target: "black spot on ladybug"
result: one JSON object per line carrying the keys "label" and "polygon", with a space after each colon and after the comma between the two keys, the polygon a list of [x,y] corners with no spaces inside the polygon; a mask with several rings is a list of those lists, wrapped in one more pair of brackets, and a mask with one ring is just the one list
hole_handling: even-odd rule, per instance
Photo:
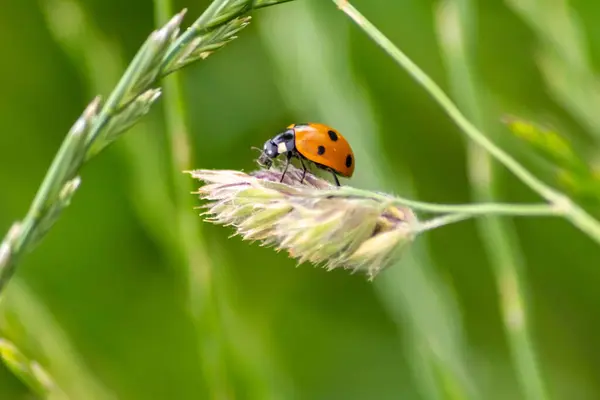
{"label": "black spot on ladybug", "polygon": [[329,136],[332,141],[336,141],[338,140],[338,136],[335,131],[329,130],[328,133]]}
{"label": "black spot on ladybug", "polygon": [[325,152],[325,147],[321,145],[322,146],[318,146],[318,155],[323,155]]}
{"label": "black spot on ladybug", "polygon": [[353,160],[352,156],[350,155],[349,154],[346,158],[346,159],[345,163],[346,167],[350,168],[352,166]]}

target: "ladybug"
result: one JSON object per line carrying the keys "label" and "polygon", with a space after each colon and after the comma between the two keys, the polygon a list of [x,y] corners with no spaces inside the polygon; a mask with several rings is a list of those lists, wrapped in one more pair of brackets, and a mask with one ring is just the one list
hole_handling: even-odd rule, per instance
{"label": "ladybug", "polygon": [[305,160],[314,163],[317,167],[332,172],[336,185],[340,186],[337,175],[349,178],[353,175],[355,165],[354,154],[347,140],[336,130],[326,125],[318,123],[303,123],[289,125],[285,130],[265,142],[262,153],[258,161],[270,168],[274,159],[284,153],[288,159],[280,181],[282,182],[291,160],[294,156],[299,159],[303,168],[302,182],[307,171]]}

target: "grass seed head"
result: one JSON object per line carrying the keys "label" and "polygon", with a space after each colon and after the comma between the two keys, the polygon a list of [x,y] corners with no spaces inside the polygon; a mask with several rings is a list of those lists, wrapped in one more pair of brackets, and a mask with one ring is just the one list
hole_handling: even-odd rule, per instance
{"label": "grass seed head", "polygon": [[269,169],[261,169],[248,174],[239,171],[225,170],[196,170],[189,173],[204,183],[197,192],[201,199],[207,200],[202,214],[208,222],[231,227],[245,240],[254,241],[285,251],[300,263],[307,262],[322,266],[330,270],[341,268],[353,271],[363,271],[371,279],[388,266],[401,254],[401,250],[414,239],[417,218],[410,209],[382,200],[382,196],[368,196],[368,192],[363,196],[348,192],[308,172],[301,184],[302,170],[290,166],[281,183],[282,171],[279,165]]}

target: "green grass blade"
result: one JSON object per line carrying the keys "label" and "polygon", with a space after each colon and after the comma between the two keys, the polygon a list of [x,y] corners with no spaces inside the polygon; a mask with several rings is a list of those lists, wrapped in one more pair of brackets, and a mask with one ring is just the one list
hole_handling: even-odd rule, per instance
{"label": "green grass blade", "polygon": [[[528,327],[523,257],[517,243],[516,233],[508,220],[492,216],[477,219],[479,230],[494,271],[499,294],[505,329],[508,336],[512,357],[525,398],[542,400],[548,398],[535,351],[534,341]],[[446,0],[440,4],[438,15],[438,28],[442,52],[448,68],[453,96],[466,114],[476,125],[489,132],[491,131],[486,114],[486,100],[482,95],[483,91],[474,67],[476,52],[476,12],[474,2],[470,0]],[[469,174],[475,201],[493,201],[501,194],[496,175],[499,166],[485,150],[471,142],[467,142]]]}
{"label": "green grass blade", "polygon": [[[183,261],[183,274],[187,283],[189,311],[197,331],[199,354],[212,398],[220,399],[229,397],[229,380],[224,352],[225,343],[221,325],[218,306],[216,302],[216,289],[214,268],[198,226],[198,219],[192,211],[195,206],[194,197],[188,194],[195,189],[183,171],[192,169],[193,152],[187,124],[185,100],[181,75],[171,75],[164,80],[165,93],[164,104],[168,139],[170,147],[171,177],[175,200],[173,220],[178,235],[179,249]],[[171,0],[154,0],[156,26],[161,26],[173,12]],[[217,0],[211,4],[211,8],[219,9],[229,2]],[[210,18],[208,11],[205,15]]]}
{"label": "green grass blade", "polygon": [[32,359],[23,352],[12,342],[4,338],[0,338],[0,357],[5,365],[34,393],[40,397],[45,398],[54,399],[65,398],[64,394],[54,381],[50,375],[37,361]]}
{"label": "green grass blade", "polygon": [[505,0],[506,4],[531,28],[538,40],[540,47],[537,58],[538,64],[552,96],[581,123],[597,141],[600,141],[600,113],[598,113],[598,104],[600,104],[600,82],[596,76],[589,52],[590,45],[587,41],[583,26],[570,3],[565,0],[556,0],[549,5],[536,0]]}
{"label": "green grass blade", "polygon": [[55,384],[60,390],[56,391],[57,397],[64,398],[63,393],[69,398],[83,398],[93,400],[113,400],[117,398],[115,394],[100,381],[72,345],[72,341],[54,318],[51,313],[25,283],[19,280],[15,280],[7,296],[5,304],[3,330],[7,333],[9,338],[18,337],[25,341],[27,345],[40,350],[36,357],[52,377]]}

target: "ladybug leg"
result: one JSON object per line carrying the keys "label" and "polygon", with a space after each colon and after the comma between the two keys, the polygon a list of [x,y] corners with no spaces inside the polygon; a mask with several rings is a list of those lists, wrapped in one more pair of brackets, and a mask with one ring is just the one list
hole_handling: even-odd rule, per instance
{"label": "ladybug leg", "polygon": [[290,154],[289,152],[287,155],[287,160],[286,165],[282,174],[280,181],[280,183],[284,181],[283,180],[287,171],[288,167],[289,167],[292,156],[291,152]]}
{"label": "ladybug leg", "polygon": [[301,164],[303,168],[303,172],[302,177],[300,181],[302,184],[305,177],[307,170],[307,169],[301,156],[300,158]]}
{"label": "ladybug leg", "polygon": [[341,186],[337,176],[335,173],[336,172],[331,171],[334,178],[335,182],[338,187]]}

